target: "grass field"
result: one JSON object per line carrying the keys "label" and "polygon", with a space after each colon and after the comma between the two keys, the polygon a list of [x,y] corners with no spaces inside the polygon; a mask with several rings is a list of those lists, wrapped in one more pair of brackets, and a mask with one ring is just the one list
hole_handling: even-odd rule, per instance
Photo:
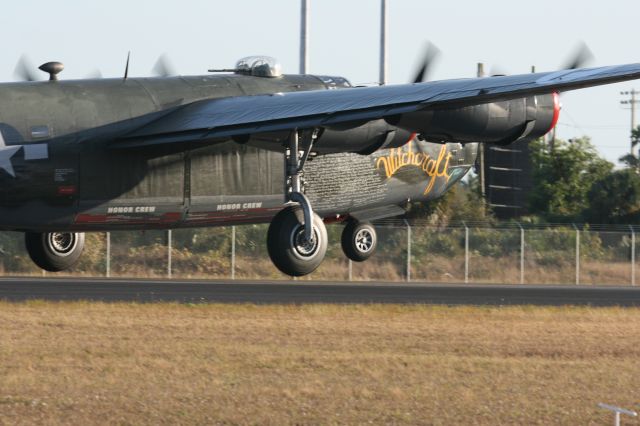
{"label": "grass field", "polygon": [[292,306],[58,303],[33,302],[24,304],[0,303],[0,424],[333,424],[608,424],[613,416],[595,406],[600,401],[632,408],[640,401],[640,309],[543,308],[523,307],[498,308],[375,306]]}

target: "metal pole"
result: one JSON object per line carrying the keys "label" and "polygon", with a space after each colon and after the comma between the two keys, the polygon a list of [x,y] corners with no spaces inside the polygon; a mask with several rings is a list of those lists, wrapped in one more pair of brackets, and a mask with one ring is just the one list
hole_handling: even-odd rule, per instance
{"label": "metal pole", "polygon": [[412,246],[412,233],[411,226],[409,225],[407,226],[407,230],[408,236],[407,234],[408,243],[407,241],[408,246],[407,259],[407,281],[411,281],[411,262],[412,254],[411,250]]}
{"label": "metal pole", "polygon": [[168,278],[172,278],[172,231],[170,228],[167,232],[167,250],[168,248],[167,257],[167,274]]}
{"label": "metal pole", "polygon": [[466,285],[469,281],[469,229],[466,225],[466,223],[464,224],[465,232],[465,283]]}
{"label": "metal pole", "polygon": [[[637,93],[635,89],[631,89],[631,131],[635,130],[636,128],[636,93]],[[631,145],[631,151],[630,151],[632,155],[635,155],[633,144],[633,140],[632,138]]]}
{"label": "metal pole", "polygon": [[111,243],[110,232],[106,232],[106,277],[109,278],[110,276],[110,271],[111,251]]}
{"label": "metal pole", "polygon": [[631,154],[635,156],[635,153],[633,149],[633,131],[635,130],[636,126],[636,89],[631,89],[631,136],[632,134],[631,143]]}
{"label": "metal pole", "polygon": [[524,284],[524,271],[525,265],[524,261],[525,257],[525,235],[523,227],[518,223],[518,225],[520,229],[520,284]]}
{"label": "metal pole", "polygon": [[387,0],[381,0],[381,21],[380,44],[380,69],[379,84],[384,86],[387,82],[387,76],[388,64],[387,55],[388,51],[387,40],[388,25]]}
{"label": "metal pole", "polygon": [[[636,95],[640,93],[634,89],[629,91],[620,92],[621,95],[626,96],[630,95],[630,99],[619,101],[623,105],[630,105],[631,117],[631,131],[635,130],[637,125],[636,122],[636,105],[638,102]],[[636,148],[633,145],[633,139],[632,134],[630,134],[631,140],[631,148],[630,153],[635,156],[639,155],[635,151]]]}
{"label": "metal pole", "polygon": [[235,281],[235,277],[236,253],[236,229],[235,224],[232,228],[231,249],[231,279]]}
{"label": "metal pole", "polygon": [[351,282],[353,279],[352,263],[353,263],[351,259],[349,259],[348,262],[348,280]]}
{"label": "metal pole", "polygon": [[308,49],[308,41],[309,27],[308,23],[309,17],[309,0],[301,0],[301,12],[300,55],[300,68],[299,70],[300,74],[307,74],[309,66]]}
{"label": "metal pole", "polygon": [[636,417],[638,416],[637,412],[619,407],[602,403],[598,403],[598,407],[614,412],[614,426],[620,426],[620,415],[623,414],[627,415],[631,417]]}
{"label": "metal pole", "polygon": [[629,226],[631,233],[631,286],[635,286],[636,281],[635,278],[635,256],[636,258],[635,248],[636,244],[635,243],[635,233],[633,228],[630,224]]}
{"label": "metal pole", "polygon": [[637,93],[634,88],[631,92],[631,111],[632,109],[631,116],[631,127],[633,131],[636,127],[636,114],[635,116],[636,110],[636,95]]}
{"label": "metal pole", "polygon": [[576,250],[575,271],[575,284],[578,285],[580,284],[580,233],[579,229],[574,225],[576,224],[572,224],[576,232],[576,245],[575,252]]}
{"label": "metal pole", "polygon": [[411,227],[407,220],[405,218],[405,222],[407,227],[407,255],[406,272],[407,282],[411,282],[411,242],[412,236]]}

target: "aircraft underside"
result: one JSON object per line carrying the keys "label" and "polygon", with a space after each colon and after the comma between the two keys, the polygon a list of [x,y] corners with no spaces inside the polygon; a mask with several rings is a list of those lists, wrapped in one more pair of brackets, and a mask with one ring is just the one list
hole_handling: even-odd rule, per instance
{"label": "aircraft underside", "polygon": [[[145,155],[120,157],[109,154],[82,157],[101,160],[80,164],[76,173],[68,165],[65,176],[59,167],[52,171],[61,181],[49,188],[49,203],[38,208],[40,216],[22,215],[24,210],[35,211],[29,202],[4,211],[5,224],[13,217],[12,229],[26,231],[27,248],[34,261],[44,269],[55,271],[68,268],[78,258],[84,243],[83,232],[125,229],[166,229],[188,227],[217,226],[272,222],[266,241],[274,264],[289,275],[304,275],[318,267],[326,250],[326,232],[323,221],[344,221],[346,225],[342,239],[343,250],[351,260],[364,261],[374,253],[377,239],[371,220],[400,215],[409,201],[426,201],[438,197],[465,175],[475,160],[478,144],[433,144],[413,138],[402,147],[382,150],[370,155],[342,153],[307,158],[300,168],[301,154],[294,165],[290,156],[232,142],[192,151],[150,158]],[[305,239],[305,205],[308,205],[308,220],[314,224],[309,239]],[[15,168],[27,167],[28,160],[15,158]],[[66,194],[64,188],[78,185]],[[69,221],[51,222],[56,217]],[[289,202],[285,196],[285,187],[289,192]],[[295,200],[290,195],[294,192],[298,194]]]}

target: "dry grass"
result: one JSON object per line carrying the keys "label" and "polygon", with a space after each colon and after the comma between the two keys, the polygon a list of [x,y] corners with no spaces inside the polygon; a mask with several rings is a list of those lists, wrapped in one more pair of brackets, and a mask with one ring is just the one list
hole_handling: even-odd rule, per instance
{"label": "dry grass", "polygon": [[372,422],[379,424],[604,424],[611,416],[595,407],[600,400],[629,407],[640,400],[640,311],[636,309],[544,308],[517,307],[503,308],[367,306],[241,306],[213,305],[53,303],[35,302],[24,304],[0,303],[0,424],[348,424]]}

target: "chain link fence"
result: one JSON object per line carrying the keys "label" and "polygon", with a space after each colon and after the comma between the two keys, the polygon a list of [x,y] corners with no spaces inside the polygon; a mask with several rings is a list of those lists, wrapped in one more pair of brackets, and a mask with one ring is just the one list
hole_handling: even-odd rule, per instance
{"label": "chain link fence", "polygon": [[[329,247],[325,261],[315,272],[301,279],[314,280],[513,284],[636,285],[637,235],[640,229],[633,226],[601,227],[581,225],[560,225],[534,226],[515,223],[491,226],[485,224],[465,223],[441,227],[395,220],[375,223],[378,234],[378,251],[370,260],[361,263],[349,261],[341,251],[340,238],[343,226],[339,224],[328,225]],[[248,279],[291,280],[271,265],[265,242],[268,224],[162,231],[124,231],[87,234],[84,253],[78,265],[66,275],[75,276],[216,279]],[[25,252],[22,233],[0,233],[0,270],[5,275],[39,275],[44,274],[30,260]]]}

